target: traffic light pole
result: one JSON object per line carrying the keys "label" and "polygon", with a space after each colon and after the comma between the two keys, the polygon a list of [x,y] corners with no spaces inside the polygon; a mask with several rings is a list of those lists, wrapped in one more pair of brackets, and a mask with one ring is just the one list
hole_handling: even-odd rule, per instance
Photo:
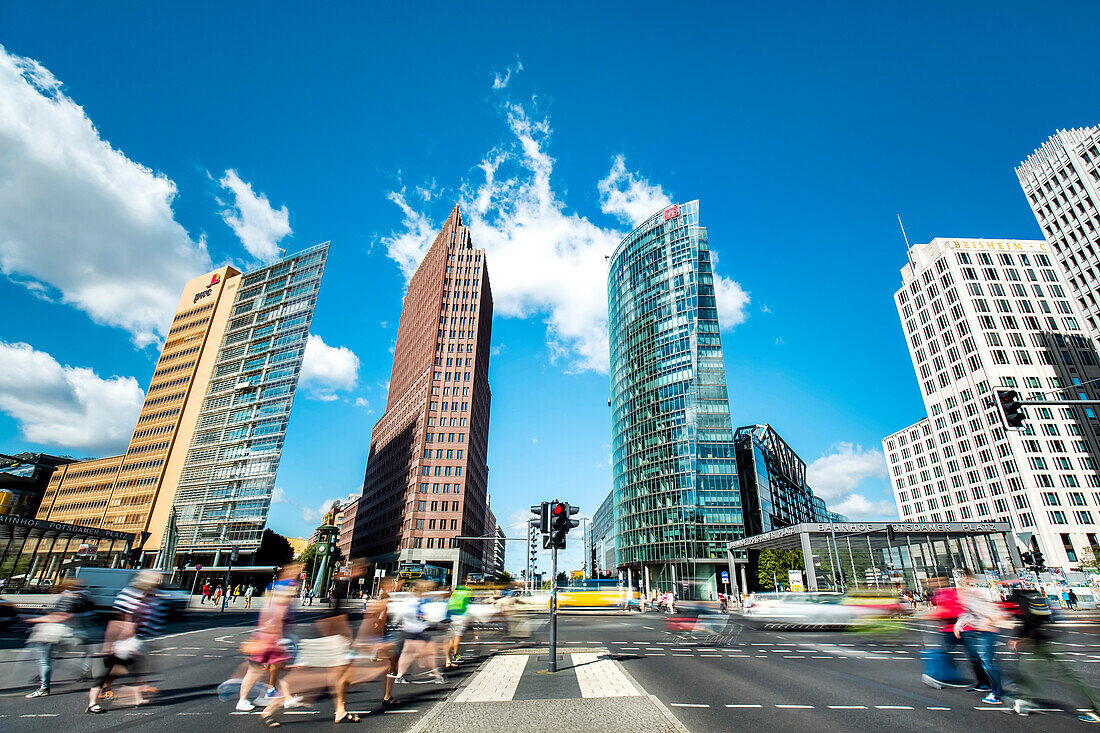
{"label": "traffic light pole", "polygon": [[551,579],[550,612],[549,653],[549,664],[548,671],[554,674],[557,670],[557,566],[557,558],[558,550],[555,548],[551,550]]}

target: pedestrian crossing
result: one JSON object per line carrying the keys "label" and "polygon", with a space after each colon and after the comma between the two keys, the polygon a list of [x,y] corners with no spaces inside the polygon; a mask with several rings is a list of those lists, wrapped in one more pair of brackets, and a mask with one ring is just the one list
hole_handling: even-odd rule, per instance
{"label": "pedestrian crossing", "polygon": [[[586,699],[640,696],[646,694],[635,685],[616,662],[605,654],[588,652],[561,655],[566,663],[559,662],[554,685],[524,685],[524,681],[533,682],[532,677],[545,671],[545,656],[532,659],[535,655],[517,654],[502,655],[490,658],[484,666],[454,698],[454,703],[505,702],[521,699],[567,699],[579,697]],[[517,695],[522,687],[526,687],[526,694]],[[534,688],[541,689],[540,693],[531,694]]]}

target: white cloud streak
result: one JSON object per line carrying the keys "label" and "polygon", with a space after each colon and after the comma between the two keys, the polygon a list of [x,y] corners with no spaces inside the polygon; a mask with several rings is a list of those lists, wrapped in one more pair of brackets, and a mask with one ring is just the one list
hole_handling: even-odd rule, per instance
{"label": "white cloud streak", "polygon": [[174,217],[172,206],[177,187],[170,179],[131,160],[103,139],[82,108],[64,93],[61,82],[35,60],[12,55],[0,45],[0,272],[39,296],[69,304],[87,313],[94,322],[127,330],[137,346],[147,346],[165,333],[184,281],[212,268],[204,241],[194,242]]}
{"label": "white cloud streak", "polygon": [[235,170],[228,169],[219,181],[222,188],[232,193],[234,198],[233,204],[221,212],[222,218],[238,237],[249,254],[262,263],[270,263],[279,259],[281,255],[278,243],[292,232],[289,222],[289,212],[285,205],[276,211],[264,194],[254,192],[251,184],[243,181]]}
{"label": "white cloud streak", "polygon": [[308,390],[312,396],[323,401],[333,401],[337,399],[336,392],[353,390],[357,385],[360,360],[352,350],[343,346],[328,346],[321,337],[311,333],[308,339],[304,355],[300,377],[300,385]]}
{"label": "white cloud streak", "polygon": [[830,510],[836,511],[855,519],[862,519],[896,515],[896,509],[891,501],[870,500],[856,491],[869,479],[884,479],[888,476],[885,458],[881,451],[876,449],[864,450],[861,446],[846,442],[842,442],[833,446],[830,452],[814,460],[807,468],[807,482],[812,488],[815,494],[826,500]]}
{"label": "white cloud streak", "polygon": [[[570,213],[552,184],[554,161],[548,152],[551,129],[548,119],[533,119],[522,105],[508,103],[502,108],[511,137],[507,143],[488,152],[479,165],[480,179],[463,183],[457,196],[475,245],[487,250],[487,268],[493,288],[495,312],[506,317],[525,318],[543,316],[551,359],[566,362],[566,371],[608,371],[608,348],[605,256],[612,253],[625,232],[597,225],[577,213]],[[659,186],[627,170],[622,156],[614,157],[608,176],[597,183],[602,211],[632,225],[661,209],[671,199]],[[380,240],[408,280],[428,249],[438,228],[427,214],[411,206],[405,188],[387,195],[403,212],[402,228]],[[744,321],[749,296],[732,279],[715,277],[721,325],[727,330]]]}
{"label": "white cloud streak", "polygon": [[515,66],[510,67],[506,67],[505,73],[502,77],[499,73],[494,73],[494,80],[492,86],[493,90],[502,90],[506,88],[510,82],[513,75],[522,71],[524,67],[521,61],[517,58]]}
{"label": "white cloud streak", "polygon": [[19,424],[23,438],[34,443],[57,446],[63,450],[86,451],[105,454],[122,452],[127,446],[145,395],[134,378],[117,376],[103,379],[88,368],[64,366],[47,353],[35,350],[29,344],[0,342],[0,409]]}

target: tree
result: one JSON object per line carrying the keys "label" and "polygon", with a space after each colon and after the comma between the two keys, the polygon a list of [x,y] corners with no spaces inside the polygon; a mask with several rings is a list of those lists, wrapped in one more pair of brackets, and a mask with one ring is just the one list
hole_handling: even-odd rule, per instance
{"label": "tree", "polygon": [[286,537],[269,529],[265,529],[262,536],[260,545],[253,560],[255,565],[271,565],[280,566],[285,565],[293,559],[294,555],[292,547]]}
{"label": "tree", "polygon": [[513,583],[514,579],[513,575],[507,571],[502,571],[499,576],[499,581],[502,583]]}
{"label": "tree", "polygon": [[1080,564],[1080,571],[1087,572],[1096,573],[1100,572],[1100,551],[1094,548],[1087,553],[1086,553]]}
{"label": "tree", "polygon": [[763,588],[773,589],[777,580],[783,587],[788,583],[788,570],[804,570],[803,558],[801,550],[761,550],[759,556],[757,571],[758,584]]}
{"label": "tree", "polygon": [[557,573],[556,580],[556,587],[564,587],[568,585],[568,578],[566,573],[564,571]]}

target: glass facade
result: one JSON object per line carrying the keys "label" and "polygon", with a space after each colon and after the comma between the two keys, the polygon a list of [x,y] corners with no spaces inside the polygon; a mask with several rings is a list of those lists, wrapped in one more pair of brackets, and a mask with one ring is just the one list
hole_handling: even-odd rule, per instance
{"label": "glass facade", "polygon": [[752,536],[802,522],[844,521],[843,517],[827,511],[825,502],[814,494],[806,482],[806,465],[769,425],[753,425],[738,428],[735,434],[739,480],[746,536]]}
{"label": "glass facade", "polygon": [[651,590],[675,592],[686,598],[707,598],[716,593],[716,575],[726,563],[726,543],[744,535],[741,507],[712,269],[706,231],[699,223],[698,200],[659,211],[622,240],[611,259],[608,286],[614,507],[617,565],[638,571]]}
{"label": "glass facade", "polygon": [[174,505],[179,531],[177,550],[218,550],[237,546],[246,553],[257,549],[265,526],[287,426],[328,250],[326,243],[243,276],[186,460]]}

